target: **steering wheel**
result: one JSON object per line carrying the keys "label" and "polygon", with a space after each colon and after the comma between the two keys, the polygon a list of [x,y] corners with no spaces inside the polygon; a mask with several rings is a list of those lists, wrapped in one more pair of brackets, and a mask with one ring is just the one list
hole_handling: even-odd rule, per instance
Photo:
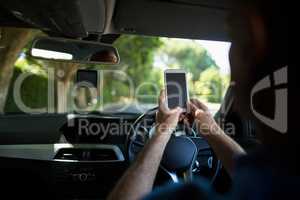
{"label": "steering wheel", "polygon": [[[217,160],[215,155],[207,142],[196,133],[194,125],[187,130],[182,124],[179,124],[173,133],[166,147],[159,167],[168,175],[171,180],[176,183],[181,182],[189,182],[193,180],[194,175],[206,177],[212,182],[216,179],[221,167],[221,162]],[[126,146],[127,155],[130,162],[133,162],[146,143],[155,132],[155,119],[158,108],[154,108],[141,115],[133,124],[127,137]]]}

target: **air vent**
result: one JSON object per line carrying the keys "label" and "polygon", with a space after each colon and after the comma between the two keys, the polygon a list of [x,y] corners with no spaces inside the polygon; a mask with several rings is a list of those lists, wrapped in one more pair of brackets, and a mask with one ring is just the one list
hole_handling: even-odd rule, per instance
{"label": "air vent", "polygon": [[54,158],[55,159],[61,160],[80,161],[113,161],[118,159],[118,158],[115,152],[111,149],[97,149],[79,148],[64,148],[59,150]]}
{"label": "air vent", "polygon": [[82,160],[83,156],[82,153],[83,155],[83,150],[81,149],[65,148],[61,149],[60,149],[55,156],[54,159],[67,160]]}
{"label": "air vent", "polygon": [[114,151],[110,149],[94,149],[90,150],[90,159],[93,160],[100,161],[113,160],[117,160],[117,157]]}

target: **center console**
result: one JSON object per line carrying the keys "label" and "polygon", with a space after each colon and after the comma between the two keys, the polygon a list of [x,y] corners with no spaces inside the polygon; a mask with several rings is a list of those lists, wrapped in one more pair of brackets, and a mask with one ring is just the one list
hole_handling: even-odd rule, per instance
{"label": "center console", "polygon": [[[113,188],[116,183],[120,178],[128,166],[121,150],[118,145],[104,144],[81,144],[60,143],[56,144],[33,144],[11,145],[0,145],[0,152],[1,164],[0,168],[4,174],[1,175],[6,175],[13,185],[19,184],[19,188],[23,188],[25,193],[20,192],[20,196],[42,195],[45,200],[45,196],[51,199],[104,199]],[[40,189],[35,188],[40,187]]]}
{"label": "center console", "polygon": [[98,145],[81,144],[70,147],[62,146],[57,150],[52,164],[53,180],[56,189],[57,198],[62,199],[68,198],[72,199],[91,198],[105,198],[109,192],[113,189],[114,185],[120,178],[127,167],[124,157],[121,151],[117,146],[111,145]]}

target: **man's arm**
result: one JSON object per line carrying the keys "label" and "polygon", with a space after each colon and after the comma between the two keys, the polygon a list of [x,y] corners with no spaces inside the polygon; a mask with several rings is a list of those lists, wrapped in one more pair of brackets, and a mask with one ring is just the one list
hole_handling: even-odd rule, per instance
{"label": "man's arm", "polygon": [[[222,131],[220,127],[217,128],[220,130],[216,130],[205,136],[205,138],[208,142],[216,154],[219,160],[220,160],[231,177],[234,175],[235,169],[236,158],[239,156],[244,155],[246,154],[245,150],[236,142]],[[219,125],[214,125],[217,126]]]}
{"label": "man's arm", "polygon": [[163,91],[160,96],[159,104],[159,111],[157,117],[157,125],[156,132],[152,138],[148,142],[143,149],[139,154],[133,165],[127,170],[116,186],[108,197],[108,200],[136,200],[140,199],[151,191],[153,186],[154,180],[156,176],[163,154],[165,148],[171,136],[172,131],[176,126],[178,122],[180,113],[183,111],[179,108],[172,110],[168,110],[165,105],[164,101],[165,97]]}
{"label": "man's arm", "polygon": [[245,155],[246,153],[244,149],[237,143],[231,138],[223,132],[223,131],[215,121],[213,117],[209,112],[207,107],[204,104],[197,100],[191,100],[190,104],[190,109],[197,123],[198,129],[203,137],[207,140],[219,159],[220,159],[226,170],[231,176],[234,174],[235,165],[235,161],[237,156]]}
{"label": "man's arm", "polygon": [[169,134],[155,134],[141,152],[134,163],[126,172],[116,186],[111,194],[108,199],[111,200],[115,200],[119,199],[126,200],[135,200],[139,199],[147,194],[151,192],[155,177],[163,154],[166,145],[169,140]]}

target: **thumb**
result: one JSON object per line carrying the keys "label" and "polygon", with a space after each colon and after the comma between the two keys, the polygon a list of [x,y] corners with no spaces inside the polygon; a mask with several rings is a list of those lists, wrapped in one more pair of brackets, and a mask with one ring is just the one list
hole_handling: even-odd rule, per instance
{"label": "thumb", "polygon": [[183,109],[179,107],[177,107],[176,110],[176,115],[180,116],[183,111]]}

